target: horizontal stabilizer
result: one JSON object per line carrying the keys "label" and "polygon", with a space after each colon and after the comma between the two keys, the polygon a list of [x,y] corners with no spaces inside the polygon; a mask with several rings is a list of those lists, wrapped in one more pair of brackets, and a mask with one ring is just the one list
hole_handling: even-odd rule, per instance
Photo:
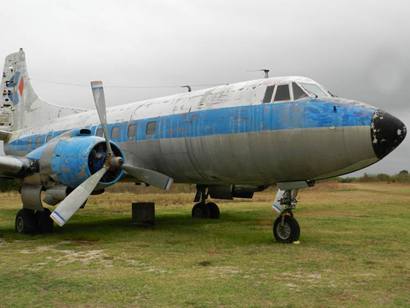
{"label": "horizontal stabilizer", "polygon": [[160,188],[165,190],[169,190],[173,182],[173,178],[166,175],[153,170],[137,167],[126,164],[123,167],[127,174],[138,180],[138,181],[146,183],[152,186]]}

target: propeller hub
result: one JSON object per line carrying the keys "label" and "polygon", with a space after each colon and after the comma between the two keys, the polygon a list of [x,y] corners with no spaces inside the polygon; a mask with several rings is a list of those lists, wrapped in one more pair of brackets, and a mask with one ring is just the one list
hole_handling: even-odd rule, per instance
{"label": "propeller hub", "polygon": [[124,159],[122,157],[118,156],[114,156],[114,157],[109,158],[108,162],[107,162],[109,166],[109,170],[111,171],[115,171],[120,169],[124,163]]}

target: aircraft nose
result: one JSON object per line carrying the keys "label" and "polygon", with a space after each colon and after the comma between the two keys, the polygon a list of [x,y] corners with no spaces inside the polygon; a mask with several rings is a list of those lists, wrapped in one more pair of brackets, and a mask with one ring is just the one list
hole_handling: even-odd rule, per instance
{"label": "aircraft nose", "polygon": [[406,135],[407,130],[405,124],[397,118],[388,113],[381,110],[378,110],[374,113],[371,125],[371,136],[373,149],[377,157],[377,158],[381,159],[394,150],[404,139]]}

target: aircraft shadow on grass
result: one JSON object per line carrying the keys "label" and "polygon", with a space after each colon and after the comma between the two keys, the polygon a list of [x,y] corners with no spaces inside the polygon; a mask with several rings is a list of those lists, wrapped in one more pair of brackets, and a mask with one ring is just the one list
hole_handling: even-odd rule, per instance
{"label": "aircraft shadow on grass", "polygon": [[[187,214],[173,214],[157,215],[155,219],[155,224],[151,226],[147,226],[137,225],[132,222],[131,217],[113,217],[79,216],[79,219],[74,220],[62,228],[55,227],[54,234],[21,235],[14,232],[14,229],[7,227],[0,228],[0,238],[5,237],[15,239],[20,239],[24,238],[36,240],[49,237],[54,238],[63,236],[65,240],[99,240],[103,241],[105,237],[108,238],[112,235],[131,233],[139,234],[153,231],[158,232],[178,234],[182,235],[191,234],[195,236],[202,234],[202,237],[208,237],[213,224],[218,236],[227,239],[236,237],[236,230],[240,224],[245,230],[251,230],[257,223],[257,219],[246,216],[247,212],[224,212],[218,220],[206,219],[193,219]],[[262,242],[271,241],[271,237],[263,237]],[[249,241],[255,245],[255,238]],[[228,227],[234,223],[235,227]]]}

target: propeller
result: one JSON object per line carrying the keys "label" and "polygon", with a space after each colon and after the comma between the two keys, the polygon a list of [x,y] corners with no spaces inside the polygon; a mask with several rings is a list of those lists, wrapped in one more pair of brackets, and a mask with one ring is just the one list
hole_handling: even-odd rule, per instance
{"label": "propeller", "polygon": [[107,122],[106,111],[106,106],[103,85],[102,81],[91,81],[91,86],[95,104],[100,121],[103,131],[107,147],[107,153],[109,157],[112,157],[113,153],[109,139],[108,134]]}
{"label": "propeller", "polygon": [[[114,155],[109,138],[107,125],[106,106],[102,81],[92,81],[91,84],[95,105],[104,134],[106,144],[107,154],[102,168],[93,174],[76,188],[61,202],[57,206],[50,216],[59,226],[63,226],[67,222],[89,197],[108,170],[112,169],[117,170],[121,168],[133,177],[142,182],[167,190],[169,189],[173,182],[172,178],[156,171],[126,164],[123,164],[123,159]],[[94,155],[102,158],[101,153],[97,151]]]}
{"label": "propeller", "polygon": [[169,190],[169,189],[173,183],[173,179],[168,176],[153,170],[132,166],[127,164],[123,164],[123,169],[131,176],[143,182],[147,183],[151,185],[165,190]]}
{"label": "propeller", "polygon": [[57,207],[51,214],[50,216],[59,226],[63,226],[84,203],[86,201],[108,169],[107,164],[105,166],[86,180],[65,198]]}

